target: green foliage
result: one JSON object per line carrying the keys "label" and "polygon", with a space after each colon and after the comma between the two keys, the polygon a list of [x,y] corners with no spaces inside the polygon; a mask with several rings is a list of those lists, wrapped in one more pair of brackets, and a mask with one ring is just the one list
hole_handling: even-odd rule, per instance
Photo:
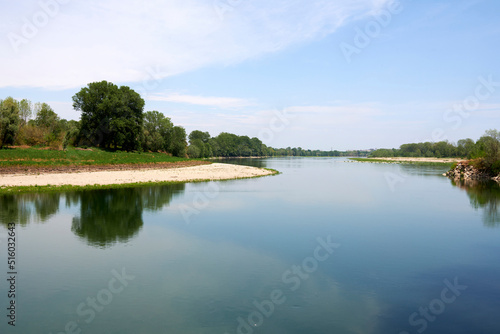
{"label": "green foliage", "polygon": [[26,99],[24,99],[19,102],[19,113],[21,121],[21,125],[23,126],[27,124],[28,120],[32,117],[33,113],[33,107],[32,102]]}
{"label": "green foliage", "polygon": [[70,120],[62,124],[61,126],[65,131],[65,133],[63,141],[63,148],[65,149],[69,146],[75,146],[79,143],[77,143],[79,137],[80,129],[80,124],[78,121]]}
{"label": "green foliage", "polygon": [[434,143],[429,142],[402,144],[399,149],[379,149],[371,152],[369,156],[374,158],[383,157],[433,157],[437,158],[454,157],[466,157],[470,149],[470,145],[467,140],[460,142],[460,147],[446,141],[442,141]]}
{"label": "green foliage", "polygon": [[51,128],[59,125],[60,120],[58,116],[48,104],[44,103],[37,103],[35,106],[36,112],[36,116],[34,120],[36,126],[40,127]]}
{"label": "green foliage", "polygon": [[150,151],[154,152],[163,151],[168,151],[172,138],[173,127],[173,123],[171,122],[170,118],[166,117],[161,113],[157,111],[149,111],[144,114],[143,134],[144,136],[143,143],[143,147],[144,151]]}
{"label": "green foliage", "polygon": [[190,145],[194,143],[192,142],[198,140],[205,144],[206,142],[207,144],[211,137],[209,133],[210,132],[203,132],[199,130],[195,130],[191,132],[189,136],[189,141]]}
{"label": "green foliage", "polygon": [[121,149],[129,151],[139,149],[141,144],[144,101],[138,93],[125,86],[119,87],[107,81],[89,83],[88,86],[81,89],[78,93],[73,96],[73,105],[74,109],[81,112],[81,116],[80,137],[83,142],[87,142],[98,147]]}
{"label": "green foliage", "polygon": [[500,132],[496,130],[489,130],[477,141],[481,143],[480,144],[484,153],[482,157],[485,163],[486,167],[490,169],[494,168],[497,169],[498,163],[500,160]]}
{"label": "green foliage", "polygon": [[187,153],[190,158],[199,158],[203,157],[202,151],[200,150],[199,146],[195,145],[190,145],[187,150]]}
{"label": "green foliage", "polygon": [[195,130],[190,133],[189,138],[188,156],[192,158],[208,158],[213,156],[212,147],[210,143],[211,138],[209,132],[204,132],[197,130]]}
{"label": "green foliage", "polygon": [[42,146],[45,142],[45,133],[43,129],[36,126],[32,124],[28,124],[21,128],[19,134],[19,143],[24,144],[31,146]]}
{"label": "green foliage", "polygon": [[188,157],[195,158],[224,157],[245,157],[284,156],[312,156],[317,157],[321,156],[325,157],[328,156],[332,157],[337,156],[366,156],[369,151],[347,151],[343,152],[337,151],[305,150],[300,147],[296,148],[286,147],[288,148],[274,148],[266,146],[261,140],[255,137],[251,138],[247,136],[239,136],[231,133],[223,132],[215,137],[211,138],[209,133],[196,130],[189,135],[189,141],[190,145],[188,149]]}
{"label": "green foliage", "polygon": [[454,168],[454,167],[458,164],[449,162],[431,161],[402,161],[392,160],[377,158],[350,158],[350,160],[361,162],[378,163],[386,163],[406,165],[429,166],[449,166]]}
{"label": "green foliage", "polygon": [[176,156],[177,157],[186,157],[187,155],[187,149],[186,132],[184,128],[179,126],[174,126],[172,130],[172,135],[171,140],[168,151],[172,153],[172,155]]}
{"label": "green foliage", "polygon": [[468,138],[466,139],[462,139],[457,142],[457,154],[462,157],[472,158],[472,156],[474,149],[475,143],[472,139]]}
{"label": "green foliage", "polygon": [[20,120],[19,113],[19,104],[16,100],[11,97],[8,97],[4,100],[0,100],[0,149],[5,145],[10,145],[14,144],[15,138],[17,133],[19,129]]}
{"label": "green foliage", "polygon": [[[62,133],[63,129],[61,125],[61,121],[57,114],[53,110],[48,104],[44,103],[37,103],[35,106],[35,110],[37,110],[35,119],[34,120],[35,126],[39,128],[43,133],[43,144],[48,145],[53,145],[57,146],[62,140]],[[29,139],[24,139],[29,141]]]}
{"label": "green foliage", "polygon": [[399,149],[379,149],[372,152],[369,156],[374,158],[385,157],[421,157],[419,156],[442,158],[446,157],[451,158],[462,158],[475,159],[472,163],[476,168],[482,169],[493,175],[500,175],[500,131],[496,130],[487,130],[483,136],[475,142],[470,138],[458,140],[457,145],[444,141],[433,143],[428,142],[422,143],[402,144]]}

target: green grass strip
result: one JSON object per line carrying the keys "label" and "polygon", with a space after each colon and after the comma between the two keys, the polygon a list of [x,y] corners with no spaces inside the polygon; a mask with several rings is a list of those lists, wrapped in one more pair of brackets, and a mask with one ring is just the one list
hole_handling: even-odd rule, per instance
{"label": "green grass strip", "polygon": [[22,149],[17,148],[13,149],[0,149],[0,167],[19,166],[66,166],[71,165],[75,166],[84,165],[103,165],[126,164],[142,164],[164,162],[173,162],[193,160],[200,160],[198,159],[191,159],[175,157],[162,153],[158,153],[144,152],[140,153],[136,152],[110,151],[94,148],[87,150],[80,150],[73,148],[69,148],[63,151],[49,150],[43,150],[32,148]]}

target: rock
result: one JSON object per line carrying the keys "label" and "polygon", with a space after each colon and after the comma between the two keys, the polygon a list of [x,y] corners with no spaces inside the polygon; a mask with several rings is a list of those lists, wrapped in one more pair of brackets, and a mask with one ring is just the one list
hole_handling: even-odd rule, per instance
{"label": "rock", "polygon": [[456,181],[464,180],[462,181],[481,181],[490,179],[500,183],[500,174],[494,178],[484,170],[478,169],[471,165],[469,161],[462,161],[458,162],[455,168],[445,173],[446,176],[453,179]]}

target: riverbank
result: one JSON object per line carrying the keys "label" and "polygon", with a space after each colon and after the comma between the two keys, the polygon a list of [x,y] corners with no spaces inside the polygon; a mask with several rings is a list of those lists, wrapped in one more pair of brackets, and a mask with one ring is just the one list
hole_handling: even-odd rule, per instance
{"label": "riverbank", "polygon": [[386,163],[402,163],[417,164],[430,165],[434,164],[445,165],[451,165],[460,161],[465,160],[461,158],[440,158],[418,157],[385,157],[383,158],[350,158],[350,160],[358,162]]}
{"label": "riverbank", "polygon": [[259,177],[276,174],[277,172],[272,170],[254,167],[219,163],[213,163],[186,167],[168,168],[162,168],[158,166],[155,168],[119,170],[95,171],[69,172],[48,172],[35,174],[31,173],[19,174],[21,173],[0,175],[0,193],[13,192],[20,192],[38,187],[50,187],[50,189],[69,186],[78,187],[91,187],[95,186],[99,188],[116,185],[160,184],[163,183],[205,181],[224,180]]}
{"label": "riverbank", "polygon": [[463,181],[468,182],[479,181],[492,180],[500,183],[500,174],[495,176],[490,172],[480,169],[476,168],[470,161],[463,161],[458,163],[455,167],[446,173],[444,175],[452,179],[456,182]]}

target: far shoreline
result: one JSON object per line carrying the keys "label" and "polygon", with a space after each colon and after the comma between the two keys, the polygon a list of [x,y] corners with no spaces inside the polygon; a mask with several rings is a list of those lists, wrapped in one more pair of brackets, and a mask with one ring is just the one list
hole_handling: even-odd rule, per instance
{"label": "far shoreline", "polygon": [[383,157],[381,158],[349,158],[349,160],[358,162],[379,163],[397,163],[420,164],[426,164],[451,165],[467,159],[461,158],[443,158],[421,157]]}

